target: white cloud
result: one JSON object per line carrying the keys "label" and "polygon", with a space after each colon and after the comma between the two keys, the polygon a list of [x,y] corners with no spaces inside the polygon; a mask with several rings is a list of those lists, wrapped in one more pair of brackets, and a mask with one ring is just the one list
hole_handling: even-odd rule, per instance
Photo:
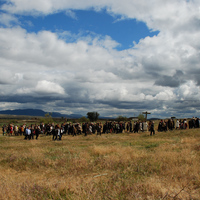
{"label": "white cloud", "polygon": [[71,10],[67,10],[65,13],[65,14],[73,19],[77,20],[78,19],[76,15],[76,13]]}
{"label": "white cloud", "polygon": [[5,67],[0,65],[1,66],[0,71],[1,76],[0,80],[0,84],[4,84],[13,85],[15,84],[22,79],[22,75],[18,73],[13,73],[13,71],[8,70],[10,69],[5,69],[3,68]]}
{"label": "white cloud", "polygon": [[191,100],[199,100],[200,98],[200,90],[199,85],[198,87],[194,81],[187,81],[186,83],[180,86],[177,90],[178,97],[182,100],[182,99]]}
{"label": "white cloud", "polygon": [[[1,22],[8,27],[6,28],[0,27],[0,86],[1,96],[10,94],[39,96],[44,95],[56,95],[67,99],[58,99],[59,104],[63,103],[63,108],[58,108],[61,110],[70,103],[74,105],[75,110],[87,110],[89,106],[97,107],[105,112],[133,112],[132,106],[139,109],[145,108],[161,112],[170,108],[165,102],[170,101],[172,107],[179,107],[172,101],[190,99],[199,100],[199,88],[196,84],[200,84],[199,72],[200,54],[200,42],[199,38],[200,32],[200,5],[198,0],[189,1],[171,0],[167,1],[149,0],[131,1],[133,0],[81,1],[45,0],[41,1],[37,0],[32,1],[20,0],[10,0],[11,4],[3,4],[2,9],[8,12],[0,15]],[[122,51],[117,51],[116,48],[119,44],[109,36],[101,36],[94,33],[88,33],[87,37],[83,36],[85,34],[76,34],[69,32],[61,32],[53,33],[49,31],[41,31],[37,33],[32,33],[28,32],[19,26],[11,26],[12,22],[20,25],[18,19],[12,15],[16,13],[20,14],[45,15],[62,11],[66,11],[66,14],[76,20],[75,9],[87,9],[93,8],[99,11],[104,8],[112,15],[121,15],[122,18],[135,18],[146,23],[150,29],[161,31],[157,36],[144,38],[132,48]],[[55,107],[55,101],[48,104]],[[170,81],[174,83],[166,83]]]}
{"label": "white cloud", "polygon": [[158,93],[155,97],[156,100],[160,100],[167,101],[174,99],[175,99],[175,96],[172,90],[171,89],[167,89],[164,91],[162,91]]}
{"label": "white cloud", "polygon": [[[71,0],[67,1],[59,0],[43,0],[42,2],[38,0],[10,0],[8,4],[4,4],[1,8],[11,13],[29,14],[32,13],[33,15],[38,14],[43,14],[45,15],[57,12],[61,10],[65,10],[68,12],[73,9],[86,9],[93,8],[97,11],[106,8],[110,13],[124,16],[128,18],[135,18],[142,21],[146,22],[149,27],[150,28],[158,30],[166,30],[166,28],[170,29],[177,27],[177,25],[181,26],[191,20],[195,16],[200,17],[199,8],[199,4],[198,0],[193,1],[167,0],[169,1],[151,0],[148,1],[144,0],[136,1],[138,0],[124,0],[123,2],[119,0],[104,0],[100,1],[96,0],[87,0],[83,1],[79,0],[75,1]],[[73,15],[73,12],[69,12]]]}
{"label": "white cloud", "polygon": [[10,27],[14,24],[20,24],[20,23],[18,19],[18,18],[10,14],[6,13],[0,13],[0,24],[2,24],[8,27]]}
{"label": "white cloud", "polygon": [[26,88],[25,87],[17,89],[16,94],[24,95],[25,94],[31,94],[33,89],[29,88]]}
{"label": "white cloud", "polygon": [[36,86],[35,91],[36,92],[40,94],[41,94],[41,93],[45,95],[46,94],[61,94],[61,95],[65,94],[64,88],[63,88],[59,85],[57,83],[49,82],[51,81],[42,80],[44,81],[39,81]]}

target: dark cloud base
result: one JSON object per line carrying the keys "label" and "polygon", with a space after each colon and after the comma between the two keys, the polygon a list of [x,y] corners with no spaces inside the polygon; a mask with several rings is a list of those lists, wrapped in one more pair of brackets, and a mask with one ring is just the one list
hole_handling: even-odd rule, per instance
{"label": "dark cloud base", "polygon": [[[136,101],[132,102],[122,101],[93,101],[91,104],[91,101],[82,100],[78,101],[78,99],[74,100],[71,98],[60,98],[48,96],[41,97],[14,95],[14,96],[0,96],[0,102],[5,102],[16,103],[20,104],[20,108],[27,108],[27,104],[28,106],[32,105],[31,108],[35,108],[49,110],[58,111],[64,109],[69,110],[73,113],[78,113],[84,115],[90,111],[98,111],[101,116],[110,116],[123,115],[129,117],[141,113],[145,111],[150,111],[152,117],[158,117],[162,118],[174,116],[181,117],[181,118],[186,117],[198,116],[200,108],[200,100],[170,101],[160,101],[156,100],[148,101]],[[162,111],[164,106],[165,106],[166,111]]]}

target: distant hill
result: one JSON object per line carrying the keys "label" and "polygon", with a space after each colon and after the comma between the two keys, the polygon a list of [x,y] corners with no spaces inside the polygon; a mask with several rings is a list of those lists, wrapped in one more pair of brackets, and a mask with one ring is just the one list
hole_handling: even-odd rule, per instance
{"label": "distant hill", "polygon": [[150,121],[155,120],[160,120],[160,118],[151,118],[147,120],[152,120]]}
{"label": "distant hill", "polygon": [[51,116],[55,118],[59,118],[64,117],[74,119],[80,118],[83,116],[79,114],[75,114],[65,115],[58,112],[44,112],[43,110],[37,109],[16,109],[14,110],[8,110],[0,111],[0,114],[9,115],[16,115],[33,116],[44,117],[46,113],[50,113],[52,114]]}
{"label": "distant hill", "polygon": [[18,109],[14,110],[8,110],[0,111],[0,114],[13,115],[23,115],[38,116],[44,116],[45,114],[45,112],[41,110],[37,109]]}

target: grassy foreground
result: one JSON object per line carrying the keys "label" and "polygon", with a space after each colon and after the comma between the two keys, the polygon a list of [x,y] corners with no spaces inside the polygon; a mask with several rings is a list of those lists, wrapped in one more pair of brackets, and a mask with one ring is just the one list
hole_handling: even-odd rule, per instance
{"label": "grassy foreground", "polygon": [[140,199],[144,200],[165,199],[200,199],[200,129],[193,129],[191,130],[177,130],[160,133],[156,132],[155,136],[149,136],[149,133],[131,134],[126,133],[120,134],[111,134],[99,136],[94,135],[73,137],[71,136],[63,136],[62,141],[52,141],[51,136],[39,136],[39,140],[24,141],[22,136],[15,136],[9,137],[0,135],[0,199],[30,200],[35,199],[74,199],[78,200],[91,199]]}

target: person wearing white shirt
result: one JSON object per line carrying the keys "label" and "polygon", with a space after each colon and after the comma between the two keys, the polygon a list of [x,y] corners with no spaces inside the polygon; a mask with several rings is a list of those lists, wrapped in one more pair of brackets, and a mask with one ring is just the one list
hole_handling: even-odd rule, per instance
{"label": "person wearing white shirt", "polygon": [[25,133],[25,139],[24,137],[25,140],[29,139],[30,141],[31,137],[31,132],[30,127],[27,127]]}

